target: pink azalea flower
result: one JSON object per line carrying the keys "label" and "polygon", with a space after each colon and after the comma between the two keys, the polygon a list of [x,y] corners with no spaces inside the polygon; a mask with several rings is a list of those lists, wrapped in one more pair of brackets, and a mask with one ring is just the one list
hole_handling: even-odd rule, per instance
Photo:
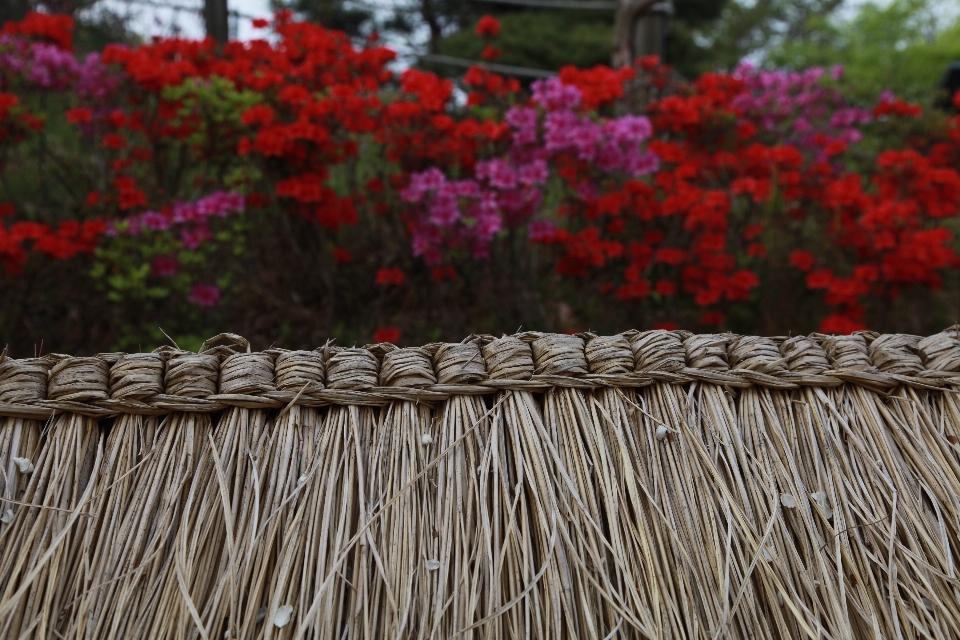
{"label": "pink azalea flower", "polygon": [[220,299],[221,295],[220,289],[216,285],[200,284],[199,283],[192,286],[190,295],[187,300],[201,307],[212,307],[217,305]]}

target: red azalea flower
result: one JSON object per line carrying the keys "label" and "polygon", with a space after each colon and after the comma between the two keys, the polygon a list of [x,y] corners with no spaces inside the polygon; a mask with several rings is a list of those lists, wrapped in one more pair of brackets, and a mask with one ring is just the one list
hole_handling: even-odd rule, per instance
{"label": "red azalea flower", "polygon": [[759,243],[752,243],[747,246],[747,255],[751,257],[762,258],[767,257],[767,249],[763,244]]}
{"label": "red azalea flower", "polygon": [[23,20],[16,22],[11,21],[4,24],[2,32],[6,34],[22,35],[52,42],[62,49],[70,51],[73,47],[74,19],[67,15],[38,13],[30,11]]}
{"label": "red azalea flower", "polygon": [[495,60],[502,56],[502,51],[492,45],[487,45],[481,54],[481,57],[486,60]]}
{"label": "red azalea flower", "polygon": [[388,326],[386,327],[381,327],[376,330],[373,336],[374,343],[395,343],[399,341],[401,334],[400,330],[394,326]]}
{"label": "red azalea flower", "polygon": [[125,148],[127,144],[127,140],[121,135],[113,133],[104,134],[101,144],[102,147],[114,150],[121,150]]}
{"label": "red azalea flower", "polygon": [[117,176],[114,181],[114,185],[118,193],[118,201],[119,207],[123,210],[146,206],[147,203],[146,194],[138,188],[134,179],[127,176]]}
{"label": "red azalea flower", "polygon": [[220,289],[216,285],[200,284],[194,284],[191,289],[188,301],[202,307],[212,307],[217,305],[220,299],[221,295]]}
{"label": "red azalea flower", "polygon": [[379,286],[398,286],[403,285],[405,278],[405,273],[399,267],[392,267],[390,268],[380,268],[377,272],[375,280],[375,284]]}
{"label": "red azalea flower", "polygon": [[444,265],[440,266],[434,267],[431,270],[431,275],[434,281],[445,281],[443,280],[455,281],[457,278],[457,273],[453,266],[449,265]]}
{"label": "red azalea flower", "polygon": [[750,225],[745,229],[744,234],[744,238],[747,240],[752,240],[759,236],[763,232],[764,228],[763,224],[756,223]]}
{"label": "red azalea flower", "polygon": [[677,329],[679,325],[677,323],[669,321],[662,321],[654,323],[653,328],[654,329],[658,330],[673,331]]}
{"label": "red azalea flower", "polygon": [[821,333],[847,335],[856,331],[868,329],[866,325],[856,317],[851,317],[843,313],[837,312],[828,316],[821,322],[820,329]]}
{"label": "red azalea flower", "polygon": [[655,290],[660,294],[666,296],[671,296],[675,295],[677,288],[676,282],[671,281],[661,280],[655,284]]}
{"label": "red azalea flower", "polygon": [[501,28],[501,24],[497,19],[490,15],[484,15],[478,22],[475,29],[476,35],[486,38],[494,38],[499,35]]}
{"label": "red azalea flower", "polygon": [[89,108],[81,107],[70,108],[66,113],[66,118],[68,122],[76,124],[88,124],[92,122],[93,114]]}
{"label": "red azalea flower", "polygon": [[352,256],[350,252],[346,249],[341,247],[335,247],[333,251],[333,256],[336,263],[341,264],[349,264],[352,260]]}
{"label": "red azalea flower", "polygon": [[701,316],[700,321],[702,324],[712,326],[722,326],[724,322],[724,314],[716,311],[708,311]]}
{"label": "red azalea flower", "polygon": [[121,110],[117,109],[112,111],[107,117],[107,121],[110,126],[117,128],[121,128],[127,123],[127,119],[125,115]]}
{"label": "red azalea flower", "polygon": [[800,270],[806,272],[811,270],[815,263],[815,257],[811,252],[799,249],[791,252],[789,259],[789,263]]}
{"label": "red azalea flower", "polygon": [[[160,255],[155,257],[151,264],[151,275],[157,277],[166,277],[175,275],[181,266],[176,256],[168,254]],[[219,290],[217,294],[217,299],[219,299]],[[203,306],[213,306],[211,305],[200,305]]]}

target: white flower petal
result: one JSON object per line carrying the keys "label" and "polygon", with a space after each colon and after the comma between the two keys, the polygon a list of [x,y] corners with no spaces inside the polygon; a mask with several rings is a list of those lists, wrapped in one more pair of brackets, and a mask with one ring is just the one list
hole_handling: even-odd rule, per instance
{"label": "white flower petal", "polygon": [[290,605],[284,605],[279,607],[273,617],[273,623],[276,627],[281,628],[288,624],[290,622],[294,608]]}
{"label": "white flower petal", "polygon": [[433,559],[431,559],[426,561],[426,568],[431,571],[439,569],[441,565],[440,561]]}
{"label": "white flower petal", "polygon": [[3,514],[0,518],[0,523],[9,524],[14,519],[14,514],[13,510],[8,508]]}
{"label": "white flower petal", "polygon": [[661,426],[657,427],[655,434],[656,435],[656,439],[662,441],[667,437],[668,431],[665,426],[661,425]]}
{"label": "white flower petal", "polygon": [[783,507],[787,508],[792,509],[796,507],[796,500],[791,494],[783,493],[780,497],[780,501]]}
{"label": "white flower petal", "polygon": [[834,515],[834,511],[828,503],[827,500],[827,496],[825,492],[816,492],[811,494],[810,495],[811,499],[816,503],[823,513],[826,519],[832,520]]}
{"label": "white flower petal", "polygon": [[422,434],[420,440],[422,445],[428,445],[433,443],[433,439],[431,435],[427,433],[423,433],[425,434]]}
{"label": "white flower petal", "polygon": [[34,472],[35,467],[31,460],[28,458],[13,457],[13,461],[17,466],[21,474],[29,474]]}

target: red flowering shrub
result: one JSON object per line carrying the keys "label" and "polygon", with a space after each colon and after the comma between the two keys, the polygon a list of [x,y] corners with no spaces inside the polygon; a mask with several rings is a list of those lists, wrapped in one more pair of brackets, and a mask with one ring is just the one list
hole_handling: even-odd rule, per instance
{"label": "red flowering shrub", "polygon": [[571,66],[564,66],[559,73],[559,77],[564,84],[573,86],[580,90],[582,97],[582,104],[584,108],[591,110],[610,104],[624,95],[623,83],[635,77],[635,71],[629,67],[615,70],[605,66],[598,66],[591,69],[581,69]]}
{"label": "red flowering shrub", "polygon": [[405,279],[405,275],[402,269],[394,267],[390,268],[382,268],[377,271],[375,283],[380,286],[399,286],[404,284]]}
{"label": "red flowering shrub", "polygon": [[492,45],[487,45],[481,54],[481,57],[485,60],[496,60],[502,55],[502,51]]}
{"label": "red flowering shrub", "polygon": [[50,15],[33,12],[29,12],[21,22],[9,22],[4,24],[2,30],[4,34],[23,36],[49,42],[64,50],[73,50],[73,40],[74,20],[68,15]]}
{"label": "red flowering shrub", "polygon": [[[960,263],[952,230],[960,207],[960,118],[938,118],[886,94],[874,105],[854,105],[816,69],[790,74],[742,68],[731,74],[708,74],[682,85],[656,59],[644,58],[633,68],[564,69],[525,95],[518,81],[472,66],[460,81],[469,92],[465,109],[453,105],[455,82],[415,68],[394,74],[388,67],[396,55],[372,38],[358,47],[343,33],[296,21],[282,11],[271,24],[275,38],[225,44],[166,37],[135,47],[113,46],[81,63],[72,53],[72,21],[39,13],[3,26],[0,47],[0,151],[25,153],[33,136],[47,135],[38,95],[57,92],[61,119],[84,153],[57,166],[75,196],[64,206],[0,205],[0,260],[7,275],[27,269],[30,252],[61,260],[98,250],[93,272],[111,300],[154,299],[168,307],[172,290],[193,314],[228,303],[233,283],[248,288],[257,299],[279,298],[278,286],[255,282],[294,270],[318,306],[333,309],[332,301],[366,282],[361,298],[383,311],[362,330],[384,341],[400,340],[388,309],[415,302],[418,283],[456,292],[468,281],[484,283],[503,262],[517,265],[512,278],[543,278],[588,306],[614,308],[662,327],[680,320],[718,328],[774,303],[784,281],[800,288],[826,331],[845,332],[864,327],[874,310],[910,290],[935,291]],[[643,115],[609,116],[638,75],[659,91]],[[499,34],[499,22],[487,15],[477,23],[476,34],[491,40]],[[564,310],[560,330],[588,324]],[[490,42],[482,58],[494,60],[500,53]]]}
{"label": "red flowering shrub", "polygon": [[[814,143],[808,150],[767,140],[760,132],[765,126],[766,111],[757,111],[761,98],[747,100],[747,85],[735,76],[706,74],[690,86],[649,105],[655,131],[671,132],[670,140],[653,140],[649,148],[659,156],[662,165],[651,181],[632,181],[584,194],[562,208],[567,228],[558,230],[548,239],[565,247],[557,271],[574,276],[624,263],[620,285],[605,277],[599,289],[622,300],[689,294],[696,305],[719,308],[700,317],[703,325],[723,324],[721,309],[747,299],[761,283],[761,274],[786,263],[770,257],[766,242],[805,237],[818,238],[809,248],[789,249],[786,264],[807,273],[806,284],[813,291],[823,291],[825,302],[835,309],[820,323],[822,332],[849,332],[864,327],[864,302],[897,295],[908,285],[938,289],[945,270],[960,266],[954,236],[941,222],[960,212],[960,175],[957,171],[957,118],[928,155],[916,149],[888,149],[877,156],[865,182],[863,177],[823,158],[841,155],[863,135],[855,127],[842,134],[846,140],[824,140],[826,157]],[[618,96],[615,73],[566,70],[559,75],[564,82],[582,89],[585,105],[598,106]],[[874,117],[918,117],[921,108],[884,96],[873,111]],[[571,189],[596,182],[589,177],[592,167],[572,162],[559,172]],[[832,128],[870,121],[858,110],[829,122]],[[843,266],[837,265],[838,252],[845,257]]]}
{"label": "red flowering shrub", "polygon": [[374,342],[379,343],[394,343],[399,341],[401,334],[400,330],[394,326],[380,327],[374,332],[373,337]]}
{"label": "red flowering shrub", "polygon": [[500,23],[497,19],[490,15],[484,15],[478,22],[475,31],[478,36],[486,38],[494,38],[499,35],[501,27]]}

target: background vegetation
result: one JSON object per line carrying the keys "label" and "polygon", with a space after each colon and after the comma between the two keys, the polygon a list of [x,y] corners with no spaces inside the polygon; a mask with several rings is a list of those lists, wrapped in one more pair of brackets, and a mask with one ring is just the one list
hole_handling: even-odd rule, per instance
{"label": "background vegetation", "polygon": [[[508,145],[495,132],[509,108],[529,100],[529,87],[477,70],[450,78],[470,99],[459,98],[440,80],[427,75],[378,75],[359,62],[371,36],[419,39],[421,49],[476,60],[490,44],[502,51],[499,62],[549,70],[609,62],[611,14],[492,7],[501,27],[496,39],[476,33],[480,6],[461,2],[419,3],[384,16],[349,3],[300,1],[297,14],[345,31],[351,38],[309,35],[345,62],[345,77],[306,85],[325,104],[356,110],[332,88],[369,79],[381,104],[421,105],[402,128],[347,122],[341,114],[326,123],[334,147],[310,141],[309,156],[237,152],[241,139],[251,145],[266,124],[241,119],[254,105],[269,105],[292,127],[302,107],[279,95],[284,85],[259,89],[241,75],[222,81],[210,68],[152,87],[150,57],[138,68],[116,57],[108,67],[125,70],[117,87],[97,96],[77,93],[76,85],[56,90],[5,74],[0,89],[17,98],[0,151],[0,202],[12,209],[0,222],[8,232],[9,250],[34,247],[0,270],[0,339],[22,356],[36,348],[81,352],[154,346],[168,334],[189,348],[219,330],[237,331],[264,344],[313,347],[334,335],[344,344],[389,338],[409,343],[457,339],[471,332],[513,332],[519,327],[610,332],[659,324],[769,334],[851,329],[865,324],[880,330],[932,332],[960,318],[959,266],[931,252],[922,279],[892,288],[856,268],[865,258],[836,238],[829,207],[805,195],[797,201],[813,213],[805,223],[792,218],[779,187],[761,197],[736,178],[762,179],[746,160],[736,174],[698,166],[697,194],[724,188],[733,201],[725,233],[730,275],[745,269],[760,275],[757,283],[708,305],[698,303],[680,264],[652,266],[637,280],[635,246],[696,246],[697,237],[681,226],[658,243],[648,243],[646,221],[613,233],[618,213],[598,213],[563,173],[565,159],[552,160],[542,204],[532,215],[570,233],[534,242],[527,222],[505,223],[480,259],[464,244],[430,262],[410,247],[422,214],[399,196],[412,175],[439,166],[450,180],[473,178],[475,161],[506,156]],[[935,152],[953,136],[947,113],[930,108],[938,98],[936,85],[948,61],[960,59],[960,24],[937,18],[936,6],[917,0],[847,9],[839,2],[702,2],[677,2],[667,57],[686,82],[652,67],[637,68],[641,78],[660,93],[648,113],[657,125],[656,140],[686,140],[705,159],[725,150],[744,156],[754,141],[769,149],[792,144],[804,155],[803,171],[812,170],[826,139],[808,148],[795,134],[799,110],[762,131],[763,108],[743,118],[762,126],[756,138],[731,139],[731,95],[722,87],[732,77],[700,74],[734,69],[743,58],[781,74],[842,64],[844,74],[815,81],[827,109],[871,112],[831,172],[861,175],[864,198],[880,193],[878,160],[886,150],[913,151],[933,160],[930,170],[956,170],[956,157]],[[186,250],[178,230],[134,237],[60,232],[66,222],[116,224],[147,210],[169,211],[221,191],[244,195],[243,211],[224,208],[198,246]],[[65,2],[58,9],[76,18],[73,59],[80,62],[112,41],[155,56],[213,56],[189,42],[147,49],[119,18],[88,2]],[[280,182],[305,171],[324,176],[324,207],[277,194]],[[625,177],[579,166],[572,175],[612,197],[633,188]],[[638,182],[656,186],[659,205],[679,190],[662,182],[686,171],[694,155]],[[617,76],[571,74],[566,79],[585,93],[611,91]],[[817,252],[818,267],[832,270],[816,284],[790,258],[798,248]],[[604,95],[587,115],[600,123],[622,113],[615,96]],[[953,235],[929,249],[956,251],[956,217],[923,222]],[[9,234],[19,223],[45,224],[50,241],[39,251],[37,238]],[[696,132],[670,129],[684,107],[703,119]],[[744,236],[751,224],[760,224],[765,257]],[[29,5],[4,4],[5,17],[23,16]],[[657,291],[658,282],[675,281],[676,294]],[[589,228],[598,228],[597,241],[584,241]],[[32,130],[24,113],[43,121]],[[89,124],[76,108],[90,108]],[[820,123],[831,137],[840,129]],[[569,271],[574,258],[587,266]],[[888,91],[907,102],[883,99]]]}

